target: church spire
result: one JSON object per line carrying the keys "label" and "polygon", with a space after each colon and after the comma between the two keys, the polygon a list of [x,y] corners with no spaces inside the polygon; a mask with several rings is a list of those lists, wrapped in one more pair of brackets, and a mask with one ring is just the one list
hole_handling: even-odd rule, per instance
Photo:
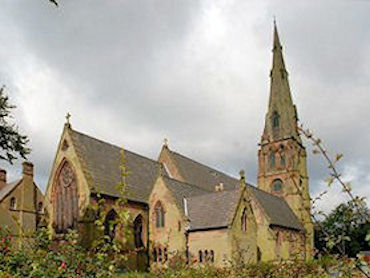
{"label": "church spire", "polygon": [[295,106],[292,101],[289,83],[288,80],[288,73],[285,66],[282,50],[282,46],[279,37],[275,20],[274,23],[273,46],[272,53],[273,51],[272,68],[270,74],[271,81],[270,86],[269,106],[265,121],[265,127],[261,142],[263,143],[280,140],[293,137],[300,142],[300,139],[297,130],[297,116]]}

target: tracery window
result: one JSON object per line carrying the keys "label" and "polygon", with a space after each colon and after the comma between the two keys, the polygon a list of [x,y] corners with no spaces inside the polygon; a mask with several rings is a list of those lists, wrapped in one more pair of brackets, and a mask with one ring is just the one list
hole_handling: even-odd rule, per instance
{"label": "tracery window", "polygon": [[241,230],[244,232],[248,231],[247,230],[247,210],[248,209],[244,208],[241,218]]}
{"label": "tracery window", "polygon": [[159,228],[164,227],[165,225],[165,212],[161,203],[162,202],[157,202],[157,203],[155,207],[155,217],[156,227]]}
{"label": "tracery window", "polygon": [[56,233],[65,233],[68,229],[74,229],[78,220],[79,212],[78,202],[77,187],[77,179],[71,164],[67,161],[63,160],[57,173],[53,187],[52,198],[53,207],[54,211],[53,216],[53,226],[55,229]]}

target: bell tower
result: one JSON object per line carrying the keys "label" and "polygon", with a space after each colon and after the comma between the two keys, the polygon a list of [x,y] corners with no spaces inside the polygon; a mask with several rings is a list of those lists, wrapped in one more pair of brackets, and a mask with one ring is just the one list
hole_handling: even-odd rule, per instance
{"label": "bell tower", "polygon": [[298,117],[296,108],[292,100],[288,78],[288,73],[286,69],[283,57],[282,48],[277,29],[276,24],[274,21],[273,50],[272,68],[270,74],[270,92],[268,110],[265,119],[265,127],[262,135],[258,152],[258,188],[284,199],[291,208],[303,225],[306,231],[306,236],[305,243],[307,256],[313,248],[313,227],[310,212],[310,200],[307,171],[306,162],[306,151],[302,143],[297,126]]}

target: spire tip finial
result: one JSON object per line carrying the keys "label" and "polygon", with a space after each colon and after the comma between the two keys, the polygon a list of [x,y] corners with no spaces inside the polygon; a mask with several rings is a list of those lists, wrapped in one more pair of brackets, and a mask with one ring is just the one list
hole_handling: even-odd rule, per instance
{"label": "spire tip finial", "polygon": [[168,139],[165,137],[163,140],[163,146],[167,148],[168,148]]}

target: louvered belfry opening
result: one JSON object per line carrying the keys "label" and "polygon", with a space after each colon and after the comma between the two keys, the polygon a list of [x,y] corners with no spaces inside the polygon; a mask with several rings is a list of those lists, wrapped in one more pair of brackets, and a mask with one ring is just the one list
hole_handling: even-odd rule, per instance
{"label": "louvered belfry opening", "polygon": [[64,160],[61,164],[57,173],[56,178],[54,182],[52,198],[53,206],[54,210],[53,217],[53,226],[57,234],[62,234],[66,233],[68,229],[72,229],[77,228],[76,226],[78,218],[78,208],[77,185],[77,179],[74,171],[71,164],[68,161]]}

